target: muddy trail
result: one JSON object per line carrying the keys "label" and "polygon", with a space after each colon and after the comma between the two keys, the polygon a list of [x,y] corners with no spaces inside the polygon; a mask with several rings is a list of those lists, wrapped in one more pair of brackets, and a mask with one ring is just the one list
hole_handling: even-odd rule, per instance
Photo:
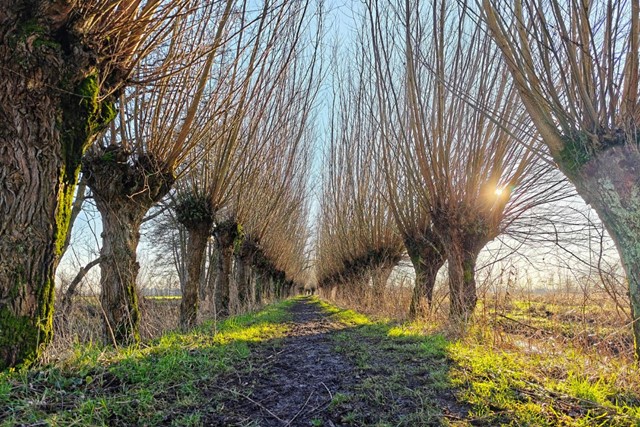
{"label": "muddy trail", "polygon": [[447,361],[437,351],[430,357],[416,355],[416,343],[410,340],[391,340],[379,331],[372,331],[359,326],[351,326],[335,319],[321,308],[317,301],[304,298],[295,300],[289,310],[292,318],[286,337],[276,341],[255,344],[250,355],[243,366],[206,387],[205,393],[210,397],[211,405],[203,410],[203,425],[238,426],[317,426],[396,425],[448,425],[463,420],[469,409],[458,403],[446,384]]}

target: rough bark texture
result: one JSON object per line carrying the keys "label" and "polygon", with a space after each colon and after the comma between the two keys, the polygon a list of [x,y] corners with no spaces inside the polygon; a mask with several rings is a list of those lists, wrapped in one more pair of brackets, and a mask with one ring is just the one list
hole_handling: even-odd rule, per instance
{"label": "rough bark texture", "polygon": [[103,234],[102,232],[103,244],[101,250],[101,304],[105,314],[105,341],[118,345],[129,345],[139,341],[139,330],[140,318],[138,298],[136,290],[136,281],[139,269],[136,252],[139,241],[139,228],[147,209],[142,209],[137,205],[129,205],[125,199],[120,206],[114,205],[112,198],[107,201],[96,197],[96,205],[102,216]]}
{"label": "rough bark texture", "polygon": [[135,156],[120,147],[111,146],[105,149],[98,149],[87,155],[83,161],[83,170],[101,216],[103,225],[101,256],[101,302],[105,315],[105,341],[120,345],[127,345],[139,342],[139,329],[140,317],[136,283],[139,268],[136,252],[140,236],[139,231],[143,219],[150,207],[168,192],[174,180],[173,174],[149,156]]}
{"label": "rough bark texture", "polygon": [[237,291],[237,306],[233,308],[235,313],[239,313],[248,309],[251,295],[250,268],[250,260],[243,256],[235,255],[234,259],[235,269],[235,280]]}
{"label": "rough bark texture", "polygon": [[197,320],[200,290],[200,284],[203,279],[203,275],[205,255],[214,220],[214,214],[210,200],[206,197],[193,193],[187,193],[182,196],[175,208],[177,221],[181,223],[187,231],[188,237],[187,245],[184,257],[186,265],[186,275],[182,289],[182,296],[180,310],[180,326],[184,330],[194,327]]}
{"label": "rough bark texture", "polygon": [[82,154],[96,133],[113,118],[112,103],[98,100],[97,72],[91,49],[72,33],[70,8],[60,7],[57,2],[13,2],[1,1],[0,6],[0,136],[0,370],[23,363],[28,364],[38,357],[52,337],[54,275],[68,229],[71,206]]}
{"label": "rough bark texture", "polygon": [[234,252],[235,262],[235,282],[237,283],[238,297],[238,303],[237,312],[249,310],[256,302],[256,284],[252,276],[252,266],[255,262],[256,255],[258,251],[256,243],[249,237],[244,237],[241,242],[236,243]]}
{"label": "rough bark texture", "polygon": [[229,277],[231,273],[231,263],[233,256],[233,246],[226,246],[216,243],[218,250],[218,257],[216,265],[216,282],[215,307],[217,316],[227,316],[229,313]]}
{"label": "rough bark texture", "polygon": [[580,166],[566,160],[559,162],[560,167],[575,185],[579,194],[595,209],[615,243],[621,257],[622,264],[627,276],[632,314],[634,319],[633,330],[636,358],[640,360],[640,288],[640,155],[637,144],[624,144],[609,147],[593,156],[590,160]]}
{"label": "rough bark texture", "polygon": [[220,317],[228,316],[230,312],[230,280],[231,270],[234,248],[234,243],[237,237],[238,232],[236,223],[232,221],[226,221],[216,226],[213,233],[215,240],[218,253],[216,269],[217,269],[215,287],[215,307],[217,316]]}
{"label": "rough bark texture", "polygon": [[446,250],[448,263],[449,282],[450,292],[450,319],[457,321],[459,320],[466,321],[471,317],[476,306],[477,298],[475,276],[475,267],[479,251],[475,242],[461,240],[462,239],[448,245]]}
{"label": "rough bark texture", "polygon": [[213,221],[208,222],[189,224],[187,228],[188,234],[188,242],[186,255],[187,259],[187,278],[182,295],[180,310],[180,325],[183,331],[194,327],[197,319],[199,296],[199,286],[201,278],[204,257]]}
{"label": "rough bark texture", "polygon": [[413,319],[418,318],[423,318],[428,315],[432,302],[435,283],[438,272],[445,262],[444,249],[440,241],[435,235],[429,234],[421,236],[411,236],[404,239],[406,248],[414,268],[415,274],[415,284],[409,310],[409,317]]}
{"label": "rough bark texture", "polygon": [[442,243],[448,263],[449,283],[450,319],[455,322],[466,322],[472,315],[477,302],[475,275],[475,268],[478,255],[482,249],[491,239],[489,231],[481,217],[469,215],[473,210],[460,207],[454,212],[440,212],[434,216],[434,229]]}

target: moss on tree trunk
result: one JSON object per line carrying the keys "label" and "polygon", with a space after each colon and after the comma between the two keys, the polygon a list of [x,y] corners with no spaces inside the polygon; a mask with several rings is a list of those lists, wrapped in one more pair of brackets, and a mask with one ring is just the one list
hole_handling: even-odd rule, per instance
{"label": "moss on tree trunk", "polygon": [[74,26],[53,27],[54,22],[46,16],[47,8],[26,8],[21,2],[3,5],[3,29],[0,41],[0,80],[3,86],[0,96],[0,370],[21,364],[27,365],[37,359],[52,338],[52,324],[55,272],[68,231],[71,207],[82,155],[97,133],[113,118],[113,105],[109,99],[99,99],[98,73],[89,49],[67,32]]}
{"label": "moss on tree trunk", "polygon": [[428,315],[432,302],[435,283],[438,272],[445,262],[444,249],[440,240],[436,235],[432,233],[420,235],[418,234],[405,237],[405,246],[414,268],[415,276],[415,283],[409,310],[409,315],[410,319],[423,318]]}
{"label": "moss on tree trunk", "polygon": [[166,168],[151,157],[135,156],[121,147],[111,146],[105,149],[98,149],[87,155],[83,161],[83,170],[101,216],[103,225],[101,256],[101,302],[105,315],[105,323],[104,327],[105,341],[120,345],[129,345],[139,342],[140,317],[136,283],[139,268],[136,252],[140,236],[139,231],[143,218],[154,203],[167,194],[174,180],[173,171]]}
{"label": "moss on tree trunk", "polygon": [[182,295],[180,310],[180,325],[183,330],[191,329],[195,326],[197,318],[199,298],[199,289],[202,273],[204,257],[213,221],[207,223],[191,224],[187,227],[188,235],[188,240],[186,256],[187,258],[187,277]]}
{"label": "moss on tree trunk", "polygon": [[562,158],[556,159],[560,167],[570,179],[581,196],[595,209],[617,247],[628,281],[631,311],[634,320],[633,327],[634,346],[636,359],[640,360],[640,308],[640,155],[638,143],[612,145],[593,155],[586,161],[577,162]]}

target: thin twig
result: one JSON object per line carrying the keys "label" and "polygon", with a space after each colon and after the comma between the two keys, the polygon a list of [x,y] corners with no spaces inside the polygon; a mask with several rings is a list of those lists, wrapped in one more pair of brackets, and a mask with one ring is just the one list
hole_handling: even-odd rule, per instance
{"label": "thin twig", "polygon": [[244,394],[234,390],[219,386],[211,386],[221,390],[244,398],[249,401],[253,403],[260,408],[264,410],[270,415],[274,418],[281,422],[286,426],[290,425],[286,421],[279,417],[259,402]]}
{"label": "thin twig", "polygon": [[314,391],[312,391],[308,397],[305,402],[300,409],[295,415],[294,417],[289,420],[285,426],[286,427],[287,427],[297,418],[307,405],[314,393]]}
{"label": "thin twig", "polygon": [[502,314],[498,314],[498,316],[506,319],[513,322],[526,327],[533,329],[537,331],[541,331],[542,329],[536,327],[523,322],[519,321],[508,316]]}

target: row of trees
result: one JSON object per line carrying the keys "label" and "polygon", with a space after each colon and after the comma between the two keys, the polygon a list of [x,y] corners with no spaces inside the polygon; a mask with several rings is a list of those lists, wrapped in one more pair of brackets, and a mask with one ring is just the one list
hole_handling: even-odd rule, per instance
{"label": "row of trees", "polygon": [[[309,7],[308,1],[266,1],[259,7],[246,1],[220,0],[75,1],[65,2],[4,0],[0,2],[0,285],[0,368],[33,361],[51,339],[55,270],[67,240],[73,196],[81,167],[104,220],[101,258],[102,305],[106,312],[107,335],[116,343],[136,342],[139,319],[134,285],[138,267],[135,256],[140,224],[152,205],[170,193],[176,181],[205,158],[221,164],[215,191],[208,183],[194,186],[198,175],[177,187],[178,218],[187,223],[202,213],[213,217],[216,246],[227,255],[220,257],[219,271],[228,271],[230,256],[256,253],[248,248],[258,246],[277,277],[290,282],[302,268],[302,236],[287,240],[270,233],[303,233],[306,144],[310,99],[318,79],[315,60],[301,54]],[[436,1],[423,5],[402,1],[366,0],[356,64],[339,88],[342,111],[335,114],[331,146],[348,160],[329,157],[332,169],[326,172],[320,230],[320,284],[334,286],[373,267],[380,282],[403,242],[416,267],[418,284],[413,313],[422,312],[438,264],[448,259],[452,319],[466,319],[475,307],[474,263],[482,246],[517,222],[531,206],[563,195],[550,166],[557,166],[598,214],[617,247],[628,278],[633,319],[640,318],[640,233],[639,72],[640,1],[560,2],[549,0]],[[248,235],[247,251],[229,250],[229,235]],[[183,324],[191,325],[197,300],[188,296],[183,307]],[[247,215],[253,200],[265,200],[266,217]],[[203,199],[207,208],[193,216],[183,206],[197,205]],[[633,321],[636,351],[640,357],[640,323]],[[192,235],[189,253],[197,254],[198,240]],[[217,289],[223,302],[227,291],[222,284]],[[293,100],[298,103],[292,112],[284,106]],[[373,232],[361,228],[374,222]]]}
{"label": "row of trees", "polygon": [[[343,116],[337,125],[351,132],[332,133],[330,168],[325,183],[323,197],[332,201],[323,203],[319,244],[320,285],[343,286],[355,271],[378,271],[380,262],[372,254],[380,252],[376,239],[364,240],[358,235],[369,233],[382,241],[385,270],[393,269],[405,250],[413,263],[416,279],[409,315],[413,317],[424,315],[430,304],[437,273],[447,260],[448,269],[451,319],[465,320],[472,314],[476,303],[475,267],[479,253],[486,244],[508,228],[515,226],[526,211],[537,205],[567,197],[566,186],[545,160],[534,131],[527,123],[526,113],[487,34],[470,20],[467,11],[452,4],[435,3],[416,9],[406,4],[384,7],[377,2],[369,2],[363,20],[358,49],[361,55],[350,75],[359,77],[355,85],[341,87],[339,97],[350,97],[352,105],[337,105]],[[336,249],[346,244],[352,252],[367,254],[358,258],[346,251]],[[361,221],[354,223],[348,210],[360,212]],[[337,239],[330,237],[334,230],[343,230],[346,234]],[[340,163],[359,166],[340,169]],[[336,184],[333,175],[342,176],[342,182]],[[331,264],[334,271],[325,271]]]}
{"label": "row of trees", "polygon": [[[357,76],[355,84],[339,88],[339,97],[358,100],[337,123],[349,123],[350,141],[334,133],[331,145],[341,147],[347,160],[331,158],[332,168],[339,169],[342,162],[359,164],[358,169],[344,169],[339,191],[331,172],[325,177],[318,246],[320,286],[344,286],[356,272],[377,270],[377,259],[356,262],[353,253],[373,253],[376,245],[358,238],[371,232],[379,238],[395,233],[402,239],[416,271],[416,287],[409,314],[419,316],[427,308],[437,271],[447,260],[451,319],[456,321],[468,319],[476,304],[475,265],[480,250],[498,235],[529,222],[522,220],[533,207],[569,196],[570,190],[553,167],[558,168],[598,214],[618,248],[629,283],[633,319],[639,318],[638,255],[638,129],[640,106],[638,91],[639,2],[557,2],[541,0],[493,1],[478,3],[434,1],[417,6],[409,1],[365,1],[357,48],[359,60],[350,75]],[[369,220],[354,226],[353,218],[344,214],[367,204],[360,197],[370,201]],[[352,197],[353,189],[373,187],[383,195]],[[640,336],[640,326],[633,322],[637,353]],[[339,231],[343,233],[339,239],[329,238]]]}
{"label": "row of trees", "polygon": [[[34,361],[51,339],[55,269],[66,244],[74,191],[80,170],[102,219],[102,243],[99,260],[105,340],[121,346],[139,341],[140,317],[136,284],[139,267],[136,257],[141,225],[150,209],[161,199],[172,199],[175,218],[188,230],[188,278],[181,310],[181,325],[193,326],[198,305],[198,287],[203,268],[202,248],[213,232],[220,255],[215,300],[218,313],[230,313],[230,257],[236,258],[234,284],[236,311],[250,299],[259,300],[258,288],[268,294],[287,295],[305,274],[306,185],[309,159],[310,112],[319,79],[317,34],[313,32],[311,3],[306,1],[266,1],[258,8],[246,1],[227,0],[163,2],[150,0],[141,2],[6,2],[0,5],[2,77],[8,83],[2,93],[2,123],[0,135],[2,157],[0,215],[0,369]],[[249,282],[254,275],[260,276],[259,284]]]}

